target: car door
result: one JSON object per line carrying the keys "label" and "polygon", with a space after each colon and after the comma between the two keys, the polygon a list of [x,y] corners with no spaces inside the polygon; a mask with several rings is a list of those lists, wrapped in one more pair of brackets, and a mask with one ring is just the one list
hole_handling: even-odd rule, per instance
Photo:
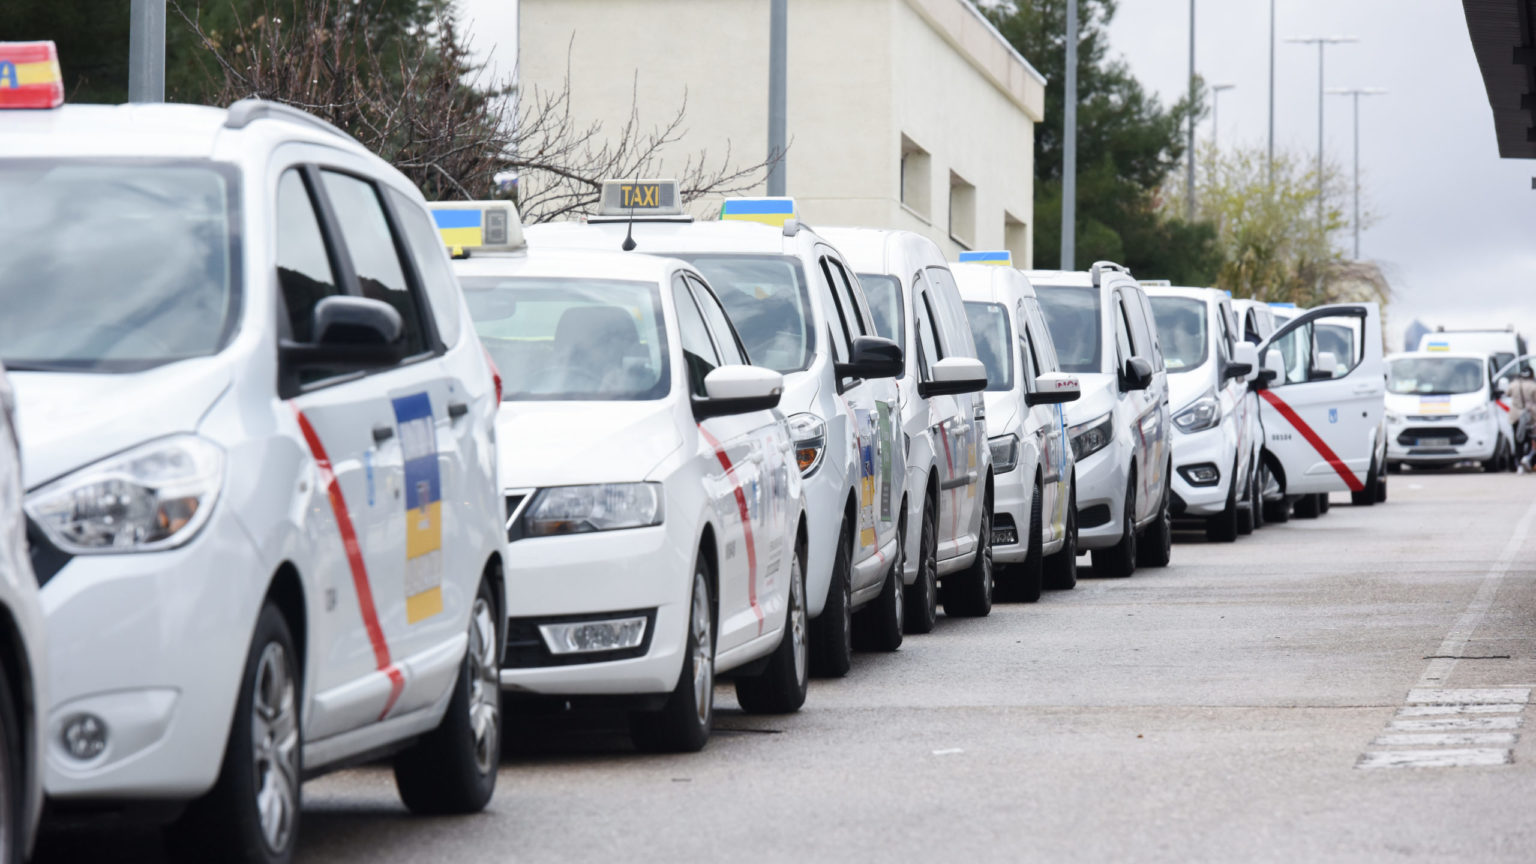
{"label": "car door", "polygon": [[[957,547],[958,554],[966,554],[977,546],[984,498],[984,466],[981,449],[986,446],[984,392],[961,393],[953,397],[952,436],[951,443],[960,474],[956,479],[965,483],[956,497],[959,506],[956,517],[960,529]],[[975,357],[976,353],[971,329],[952,273],[946,267],[929,267],[926,272],[932,287],[930,296],[932,311],[935,315],[944,356]]]}
{"label": "car door", "polygon": [[1144,499],[1148,516],[1154,514],[1167,494],[1171,457],[1169,394],[1166,369],[1149,300],[1143,291],[1132,286],[1128,291],[1131,302],[1127,305],[1132,313],[1132,323],[1135,330],[1134,339],[1138,354],[1150,363],[1154,374],[1151,384],[1144,393],[1146,408],[1142,421],[1144,439],[1151,445],[1147,448],[1148,490]]}
{"label": "car door", "polygon": [[[1042,482],[1042,541],[1052,542],[1059,538],[1064,530],[1065,501],[1063,485],[1064,474],[1064,415],[1059,404],[1024,406],[1030,418],[1024,425],[1025,433],[1033,436],[1039,457]],[[1039,340],[1037,325],[1031,321],[1024,301],[1020,299],[1015,308],[1023,384],[1021,391],[1029,395],[1036,392],[1036,379],[1048,369],[1042,345]]]}
{"label": "car door", "polygon": [[[1155,442],[1155,421],[1148,407],[1151,403],[1150,389],[1121,391],[1119,397],[1124,404],[1133,442],[1133,464],[1136,475],[1136,506],[1132,519],[1138,524],[1151,512],[1149,502],[1153,494],[1149,454]],[[1108,312],[1112,315],[1116,339],[1116,351],[1119,369],[1123,371],[1129,359],[1140,355],[1131,316],[1131,309],[1136,300],[1127,289],[1115,289]]]}
{"label": "car door", "polygon": [[[1322,306],[1299,315],[1278,329],[1260,349],[1261,363],[1281,363],[1280,375],[1260,391],[1262,424],[1268,438],[1267,448],[1278,459],[1285,476],[1287,495],[1363,490],[1368,477],[1382,419],[1385,383],[1378,308],[1374,303]],[[1337,344],[1341,328],[1351,334],[1360,350],[1336,359],[1341,365],[1332,372],[1318,367],[1319,347],[1316,332],[1318,327],[1330,327],[1330,344]]]}
{"label": "car door", "polygon": [[[957,436],[958,412],[957,397],[949,394],[926,397],[928,432],[935,445],[934,459],[938,490],[937,511],[935,515],[937,559],[944,560],[963,553],[959,546],[965,534],[961,520],[963,510],[960,500],[968,483],[964,456]],[[913,297],[913,309],[920,381],[932,380],[933,368],[945,355],[931,293],[932,288],[924,275],[919,280],[923,288]]]}

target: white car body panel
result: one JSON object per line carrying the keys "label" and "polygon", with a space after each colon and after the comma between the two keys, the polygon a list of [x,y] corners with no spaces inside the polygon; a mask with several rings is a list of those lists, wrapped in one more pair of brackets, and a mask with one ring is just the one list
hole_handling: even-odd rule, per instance
{"label": "white car body panel", "polygon": [[[1484,352],[1398,352],[1385,358],[1389,376],[1394,361],[1405,359],[1445,360],[1463,360],[1477,363],[1482,371],[1479,388],[1473,392],[1442,394],[1397,393],[1389,388],[1384,397],[1385,418],[1387,434],[1387,458],[1390,463],[1445,465],[1461,461],[1485,461],[1494,457],[1501,443],[1512,446],[1514,434],[1509,414],[1496,400],[1492,384],[1492,357]],[[1457,444],[1456,437],[1465,439]]]}

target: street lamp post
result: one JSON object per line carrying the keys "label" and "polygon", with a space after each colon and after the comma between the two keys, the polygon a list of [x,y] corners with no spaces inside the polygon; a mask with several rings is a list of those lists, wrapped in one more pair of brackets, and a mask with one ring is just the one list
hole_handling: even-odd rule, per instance
{"label": "street lamp post", "polygon": [[770,8],[769,95],[768,126],[768,156],[770,160],[766,186],[769,196],[786,196],[786,171],[785,160],[787,115],[786,104],[787,78],[787,0],[772,0]]}
{"label": "street lamp post", "polygon": [[129,59],[129,101],[136,103],[164,103],[166,20],[166,0],[132,0],[130,8]]}
{"label": "street lamp post", "polygon": [[[1192,111],[1188,120],[1187,187],[1187,220],[1193,223],[1195,215],[1195,125],[1196,119]],[[1196,96],[1195,57],[1195,0],[1189,0],[1189,66],[1188,89],[1191,108],[1193,107]]]}
{"label": "street lamp post", "polygon": [[1331,95],[1347,95],[1352,97],[1353,111],[1353,220],[1354,260],[1360,260],[1360,191],[1359,168],[1359,97],[1364,96],[1385,95],[1388,91],[1381,88],[1330,88],[1326,92]]}
{"label": "street lamp post", "polygon": [[1212,136],[1213,150],[1219,150],[1219,97],[1221,93],[1228,90],[1235,89],[1236,84],[1224,83],[1211,86],[1212,96],[1212,114],[1213,132]]}
{"label": "street lamp post", "polygon": [[1059,267],[1064,270],[1073,270],[1075,266],[1076,141],[1078,29],[1077,0],[1066,0],[1066,50],[1064,83],[1062,197],[1060,256]]}
{"label": "street lamp post", "polygon": [[1270,0],[1269,13],[1269,69],[1268,92],[1268,134],[1267,181],[1269,188],[1273,189],[1274,144],[1275,88],[1274,74],[1275,70],[1275,0]]}
{"label": "street lamp post", "polygon": [[1324,148],[1324,55],[1327,45],[1359,42],[1355,36],[1330,36],[1328,37],[1306,37],[1286,39],[1289,44],[1316,44],[1318,48],[1319,67],[1318,84],[1318,140],[1317,163],[1317,219],[1320,230],[1323,224],[1323,170]]}

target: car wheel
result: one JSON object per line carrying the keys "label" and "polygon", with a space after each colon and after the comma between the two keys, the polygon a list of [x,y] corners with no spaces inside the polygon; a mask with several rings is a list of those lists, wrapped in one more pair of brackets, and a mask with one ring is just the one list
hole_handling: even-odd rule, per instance
{"label": "car wheel", "polygon": [[1328,513],[1331,507],[1331,496],[1327,493],[1320,493],[1318,496],[1318,508],[1320,516]]}
{"label": "car wheel", "polygon": [[841,528],[835,553],[833,572],[823,613],[811,622],[811,667],[813,674],[822,677],[842,677],[851,669],[852,647],[851,570],[851,526],[845,517]]}
{"label": "car wheel", "polygon": [[1077,582],[1078,535],[1077,520],[1077,510],[1074,485],[1070,492],[1065,528],[1065,536],[1062,548],[1055,554],[1043,559],[1043,587],[1055,590],[1072,590]]}
{"label": "car wheel", "polygon": [[[1138,538],[1136,546],[1136,563],[1138,567],[1149,567],[1158,568],[1167,566],[1171,560],[1172,538],[1172,528],[1170,498],[1170,489],[1165,486],[1157,518],[1146,528],[1142,537]],[[1164,476],[1171,476],[1171,466]]]}
{"label": "car wheel", "polygon": [[1387,470],[1389,474],[1399,474],[1402,472],[1403,466],[1401,462],[1389,461],[1387,464]]}
{"label": "car wheel", "polygon": [[212,790],[189,806],[167,832],[167,848],[176,860],[238,862],[245,864],[281,864],[292,859],[300,821],[302,732],[300,717],[298,657],[288,625],[278,608],[269,602],[259,613],[243,673],[220,774]]}
{"label": "car wheel", "polygon": [[710,571],[701,556],[695,566],[685,649],[678,682],[662,708],[657,711],[633,713],[630,717],[630,737],[637,748],[646,752],[697,752],[707,743],[712,728],[714,687],[714,644],[711,597],[709,583]]}
{"label": "car wheel", "polygon": [[1351,492],[1351,503],[1356,506],[1372,506],[1377,502],[1379,477],[1378,465],[1373,457],[1368,470],[1367,479],[1363,489],[1356,492]]}
{"label": "car wheel", "polygon": [[7,678],[4,669],[0,667],[0,864],[21,864],[23,822],[25,811],[26,785],[23,781],[23,765],[21,726],[11,696]]}
{"label": "car wheel", "polygon": [[1135,481],[1133,476],[1128,485],[1123,507],[1122,537],[1113,547],[1092,550],[1090,554],[1094,575],[1104,578],[1123,578],[1131,576],[1134,572],[1137,558],[1136,551],[1136,534],[1134,526],[1135,498]]}
{"label": "car wheel", "polygon": [[1206,536],[1208,541],[1226,543],[1234,542],[1239,532],[1239,517],[1237,503],[1237,485],[1234,462],[1233,477],[1225,507],[1221,513],[1206,518]]}
{"label": "car wheel", "polygon": [[440,725],[395,758],[393,767],[398,793],[408,809],[417,814],[465,814],[483,811],[494,792],[500,758],[500,674],[502,619],[491,580],[482,579],[471,610],[466,652],[446,711]]}
{"label": "car wheel", "polygon": [[940,587],[940,596],[946,615],[953,617],[985,617],[990,613],[993,601],[994,580],[992,538],[993,511],[990,500],[984,500],[976,554],[970,566],[946,577]]}
{"label": "car wheel", "polygon": [[1253,503],[1253,490],[1256,485],[1256,472],[1251,469],[1248,476],[1246,485],[1247,491],[1237,508],[1237,534],[1242,535],[1251,535],[1257,527],[1257,515]]}
{"label": "car wheel", "polygon": [[735,688],[738,700],[743,710],[751,713],[782,714],[796,712],[804,703],[808,689],[809,671],[808,620],[804,568],[804,545],[798,543],[796,552],[791,559],[790,588],[784,633],[766,668],[758,675],[736,679]]}
{"label": "car wheel", "polygon": [[930,501],[925,504],[920,528],[919,569],[917,578],[905,595],[905,632],[918,634],[931,632],[936,624],[938,599],[938,581],[936,555],[936,516],[935,509]]}
{"label": "car wheel", "polygon": [[1502,440],[1496,443],[1495,453],[1488,459],[1481,462],[1481,467],[1484,473],[1502,473],[1505,469],[1504,449]]}
{"label": "car wheel", "polygon": [[1033,487],[1027,549],[1025,560],[1014,570],[1013,577],[1019,599],[1023,602],[1031,603],[1039,601],[1043,587],[1042,516],[1043,495],[1040,482],[1038,480]]}
{"label": "car wheel", "polygon": [[897,549],[878,598],[866,608],[857,613],[855,634],[858,638],[858,646],[870,650],[889,652],[897,650],[902,643],[905,611],[904,590],[904,552],[906,541],[905,517],[899,521]]}
{"label": "car wheel", "polygon": [[1268,467],[1262,463],[1261,459],[1256,455],[1254,460],[1258,463],[1254,472],[1254,481],[1250,489],[1250,512],[1252,513],[1254,529],[1256,530],[1263,527],[1265,520],[1263,492],[1269,481],[1269,474]]}
{"label": "car wheel", "polygon": [[1315,494],[1310,494],[1300,497],[1294,504],[1294,516],[1299,519],[1315,519],[1321,515],[1319,496]]}
{"label": "car wheel", "polygon": [[1388,477],[1384,471],[1377,477],[1376,495],[1375,500],[1378,504],[1387,502],[1387,495]]}

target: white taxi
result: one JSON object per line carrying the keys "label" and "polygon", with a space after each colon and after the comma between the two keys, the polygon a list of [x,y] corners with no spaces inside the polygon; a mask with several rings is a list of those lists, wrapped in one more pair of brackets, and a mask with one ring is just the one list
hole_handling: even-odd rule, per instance
{"label": "white taxi", "polygon": [[0,198],[13,216],[0,255],[0,347],[15,387],[33,554],[50,638],[46,789],[58,802],[148,799],[189,803],[170,840],[207,861],[284,861],[293,855],[303,779],[369,754],[392,753],[399,794],[413,812],[467,812],[483,808],[494,789],[499,747],[497,664],[501,643],[503,506],[495,475],[496,384],[422,197],[405,177],[334,127],[295,109],[249,99],[224,109],[184,105],[73,106],[8,114],[0,125]]}
{"label": "white taxi", "polygon": [[[718,299],[697,270],[681,261],[622,251],[520,250],[515,212],[505,202],[433,205],[444,240],[460,249],[454,264],[477,331],[504,377],[499,432],[501,486],[507,500],[507,590],[511,613],[500,682],[512,694],[551,695],[629,710],[632,740],[643,751],[691,751],[703,747],[711,732],[715,676],[734,671],[738,700],[747,711],[792,712],[807,695],[806,523],[788,423],[777,408],[784,376],[750,362]],[[493,248],[455,242],[467,223],[512,224],[513,242]]]}
{"label": "white taxi", "polygon": [[1513,434],[1508,414],[1496,401],[1500,391],[1495,386],[1493,358],[1481,352],[1423,351],[1392,354],[1386,358],[1387,388],[1385,399],[1388,468],[1395,471],[1405,464],[1417,467],[1446,467],[1462,461],[1479,461],[1488,472],[1506,471],[1514,455]]}
{"label": "white taxi", "polygon": [[1044,588],[1063,590],[1076,587],[1078,544],[1076,465],[1064,405],[1080,398],[1080,384],[1076,374],[1062,373],[1051,336],[1032,286],[1022,272],[1014,269],[1008,250],[961,252],[961,263],[952,265],[980,357],[987,366],[989,384],[984,394],[993,467],[997,481],[994,550],[996,560],[1012,569],[1011,582],[1017,597],[1029,603],[1038,600]]}
{"label": "white taxi", "polygon": [[726,200],[720,221],[696,223],[683,212],[676,180],[606,182],[599,214],[585,221],[532,226],[525,233],[533,246],[611,250],[630,249],[684,259],[698,269],[715,291],[753,362],[784,374],[784,392],[780,405],[787,416],[804,485],[809,533],[806,567],[812,672],[841,677],[851,667],[854,611],[873,603],[875,624],[887,634],[878,643],[890,648],[900,644],[902,563],[897,518],[904,508],[903,448],[899,446],[897,389],[892,379],[903,370],[901,348],[879,335],[857,279],[838,251],[794,216],[794,202],[787,198]]}

